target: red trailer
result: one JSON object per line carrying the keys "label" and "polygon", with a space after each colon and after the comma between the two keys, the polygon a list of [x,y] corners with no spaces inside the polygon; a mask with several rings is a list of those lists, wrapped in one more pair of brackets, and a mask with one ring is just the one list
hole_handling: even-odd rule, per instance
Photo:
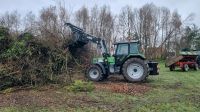
{"label": "red trailer", "polygon": [[184,71],[188,71],[190,69],[198,70],[199,68],[199,64],[198,66],[197,60],[198,54],[195,52],[181,52],[180,54],[182,55],[174,57],[173,57],[167,60],[166,65],[168,68],[169,66],[170,71],[174,71],[176,67],[178,67],[182,69]]}

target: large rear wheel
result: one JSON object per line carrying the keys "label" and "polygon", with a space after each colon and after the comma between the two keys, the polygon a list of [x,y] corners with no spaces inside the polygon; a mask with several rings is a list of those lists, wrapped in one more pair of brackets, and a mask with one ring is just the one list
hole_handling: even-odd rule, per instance
{"label": "large rear wheel", "polygon": [[124,64],[122,70],[123,70],[123,74],[125,79],[131,82],[140,82],[145,80],[148,75],[148,68],[147,64],[145,64],[144,60],[142,60],[138,58],[130,58],[132,59],[128,59]]}
{"label": "large rear wheel", "polygon": [[92,65],[87,69],[86,76],[89,80],[95,81],[99,81],[103,80],[104,76],[103,78],[103,74],[101,68],[97,65]]}

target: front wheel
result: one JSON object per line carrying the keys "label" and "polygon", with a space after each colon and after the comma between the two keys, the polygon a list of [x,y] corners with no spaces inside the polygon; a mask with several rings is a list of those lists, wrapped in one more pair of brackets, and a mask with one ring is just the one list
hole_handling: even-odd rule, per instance
{"label": "front wheel", "polygon": [[89,80],[95,81],[99,81],[103,80],[104,76],[103,78],[103,74],[101,68],[97,65],[92,65],[87,69],[86,76]]}
{"label": "front wheel", "polygon": [[128,59],[124,64],[122,70],[123,70],[123,74],[125,79],[131,82],[140,82],[145,80],[148,75],[148,67],[146,63],[145,65],[145,61],[137,58],[130,58],[132,59]]}

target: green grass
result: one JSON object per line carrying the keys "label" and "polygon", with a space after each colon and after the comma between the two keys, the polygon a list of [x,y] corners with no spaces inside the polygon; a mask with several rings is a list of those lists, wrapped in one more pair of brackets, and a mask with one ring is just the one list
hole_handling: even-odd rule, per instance
{"label": "green grass", "polygon": [[192,70],[188,72],[183,72],[180,70],[172,71],[174,72],[169,71],[169,69],[164,67],[164,63],[161,63],[160,66],[161,69],[160,74],[158,77],[151,77],[150,79],[150,83],[149,83],[153,88],[153,90],[145,94],[144,96],[140,97],[140,102],[144,102],[142,106],[137,108],[138,111],[142,111],[146,112],[153,111],[165,111],[169,112],[176,111],[182,112],[185,111],[189,111],[194,112],[200,110],[200,72],[198,71],[194,71]]}
{"label": "green grass", "polygon": [[99,93],[92,96],[97,96],[99,95],[103,97],[105,102],[114,103],[112,102],[118,103],[119,106],[121,106],[122,110],[127,111],[150,112],[150,111],[155,112],[172,112],[176,111],[181,112],[188,111],[192,112],[199,111],[200,109],[200,71],[197,71],[191,70],[188,72],[182,72],[181,70],[177,70],[172,72],[167,68],[166,69],[163,62],[161,62],[160,65],[160,75],[158,76],[150,76],[147,84],[151,86],[152,90],[148,92],[141,96],[133,96],[121,94],[107,93]]}
{"label": "green grass", "polygon": [[33,108],[35,109],[31,108],[32,109],[28,108],[14,107],[2,107],[0,110],[0,112],[103,112],[103,111],[97,108],[92,108],[94,107],[90,108],[83,108],[85,107],[81,108],[78,107],[74,109],[66,108],[62,108],[58,109],[46,108],[45,107],[41,108]]}
{"label": "green grass", "polygon": [[[146,112],[198,112],[200,109],[200,71],[194,71],[192,70],[188,72],[183,72],[179,70],[171,72],[170,73],[169,69],[164,67],[164,63],[162,61],[160,64],[160,76],[150,76],[147,83],[152,89],[148,92],[142,95],[131,95],[116,93],[99,91],[89,92],[82,92],[74,94],[69,92],[67,94],[64,89],[59,90],[63,96],[65,96],[71,100],[76,99],[73,106],[69,107],[64,104],[58,107],[54,106],[40,107],[39,106],[33,107],[28,107],[24,106],[18,107],[1,107],[0,111],[5,112],[18,112],[25,111],[23,112],[36,111],[46,112],[49,111],[68,111],[83,112],[81,111],[88,112],[94,112],[120,111],[129,112],[127,111]],[[83,100],[82,98],[88,99],[87,101]],[[82,103],[81,101],[86,101]]]}

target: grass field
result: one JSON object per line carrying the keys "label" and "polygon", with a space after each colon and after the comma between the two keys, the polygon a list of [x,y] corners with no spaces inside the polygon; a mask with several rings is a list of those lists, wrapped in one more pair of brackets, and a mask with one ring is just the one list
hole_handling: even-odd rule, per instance
{"label": "grass field", "polygon": [[[107,91],[95,90],[92,92],[84,92],[74,93],[66,91],[64,88],[51,89],[37,89],[25,90],[3,94],[0,94],[0,111],[5,112],[38,111],[42,112],[53,111],[76,111],[80,112],[84,111],[86,112],[95,111],[103,112],[112,111],[116,112],[121,111],[127,112],[131,111],[142,112],[196,112],[200,111],[200,71],[195,71],[183,72],[179,70],[171,72],[166,68],[164,67],[164,63],[161,62],[160,67],[160,76],[150,76],[147,83],[143,84],[138,84],[144,86],[146,86],[151,89],[140,94],[133,94],[119,93],[111,91]],[[5,101],[9,101],[8,103]]]}

